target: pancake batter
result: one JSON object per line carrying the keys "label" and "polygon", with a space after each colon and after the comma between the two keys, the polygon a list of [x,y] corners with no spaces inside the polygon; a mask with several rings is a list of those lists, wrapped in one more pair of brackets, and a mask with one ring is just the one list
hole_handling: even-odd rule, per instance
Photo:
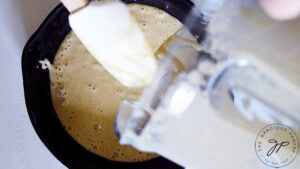
{"label": "pancake batter", "polygon": [[[127,98],[137,100],[143,88],[128,88],[122,85],[107,72],[86,49],[77,38],[73,32],[70,32],[63,41],[57,53],[53,64],[50,70],[52,99],[54,106],[59,118],[67,131],[77,142],[90,151],[100,156],[111,160],[120,161],[132,162],[148,160],[157,156],[156,154],[144,153],[140,152],[129,146],[120,146],[118,139],[114,132],[114,119],[120,103],[122,99]],[[182,27],[182,24],[176,19],[165,12],[156,8],[144,5],[130,4],[128,6],[131,13],[135,16],[141,27],[153,51],[155,51],[171,36]]]}

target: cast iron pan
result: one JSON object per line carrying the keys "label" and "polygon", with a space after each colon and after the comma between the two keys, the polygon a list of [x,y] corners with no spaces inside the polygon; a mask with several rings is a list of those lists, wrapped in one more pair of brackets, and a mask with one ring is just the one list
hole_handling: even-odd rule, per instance
{"label": "cast iron pan", "polygon": [[[85,149],[72,138],[64,129],[57,116],[51,100],[49,71],[41,69],[39,61],[47,58],[52,64],[56,53],[62,41],[70,30],[70,27],[68,23],[68,12],[61,4],[57,6],[45,20],[37,31],[32,36],[27,43],[23,51],[22,62],[23,80],[26,104],[29,116],[33,126],[36,132],[42,141],[46,146],[54,155],[60,161],[69,168],[100,169],[178,169],[182,167],[175,164],[162,157],[159,157],[148,161],[131,163],[111,161],[94,154]],[[153,6],[162,9],[175,17],[181,21],[183,21],[193,5],[189,0],[122,0],[126,3],[138,3]],[[199,42],[204,37],[203,29],[200,25],[197,29],[191,30],[195,37],[199,37]]]}

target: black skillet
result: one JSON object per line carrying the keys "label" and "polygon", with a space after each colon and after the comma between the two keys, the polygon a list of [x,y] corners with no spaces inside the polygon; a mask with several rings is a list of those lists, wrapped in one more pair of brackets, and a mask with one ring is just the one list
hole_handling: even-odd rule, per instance
{"label": "black skillet", "polygon": [[[26,104],[29,116],[33,126],[36,132],[42,141],[57,159],[69,168],[92,169],[166,169],[180,169],[182,167],[175,164],[162,157],[160,157],[147,161],[130,163],[113,161],[103,158],[88,151],[75,141],[64,129],[57,116],[51,100],[50,85],[49,72],[40,68],[39,61],[47,58],[52,64],[56,53],[62,41],[70,30],[70,27],[68,23],[68,11],[60,4],[54,9],[28,41],[24,49],[22,59],[23,82],[24,86]],[[181,21],[183,21],[193,5],[189,0],[122,0],[126,3],[138,3],[153,6],[161,9],[167,12]],[[204,34],[203,27],[200,26],[195,29],[191,30],[194,36],[199,38],[198,41],[202,40]]]}

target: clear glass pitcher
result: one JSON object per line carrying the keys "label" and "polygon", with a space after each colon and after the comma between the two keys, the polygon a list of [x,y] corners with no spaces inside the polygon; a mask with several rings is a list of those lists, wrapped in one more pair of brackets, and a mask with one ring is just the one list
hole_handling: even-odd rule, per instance
{"label": "clear glass pitcher", "polygon": [[[256,1],[248,1],[232,0],[218,1],[200,0],[195,2],[195,8],[191,12],[190,17],[186,19],[186,26],[197,27],[198,23],[193,20],[194,16],[202,15],[207,23],[207,35],[205,40],[198,46],[191,35],[184,30],[179,31],[170,43],[166,47],[166,52],[154,79],[145,89],[139,101],[133,102],[125,99],[120,106],[116,121],[116,128],[119,134],[121,143],[131,145],[141,150],[159,153],[185,167],[198,168],[247,168],[268,167],[259,161],[254,145],[258,134],[264,127],[270,124],[278,123],[288,126],[300,137],[300,24],[296,21],[280,22],[270,19],[259,7]],[[299,156],[287,167],[294,168],[299,168],[300,164]],[[177,61],[183,65],[184,69],[179,68]],[[281,156],[277,154],[274,158],[280,160]]]}

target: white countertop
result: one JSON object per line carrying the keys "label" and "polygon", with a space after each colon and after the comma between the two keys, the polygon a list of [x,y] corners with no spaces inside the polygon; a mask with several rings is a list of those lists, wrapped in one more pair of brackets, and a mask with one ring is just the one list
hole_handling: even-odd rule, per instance
{"label": "white countertop", "polygon": [[0,49],[1,53],[0,62],[0,75],[1,79],[0,88],[0,105],[1,109],[0,113],[0,168],[7,169],[57,169],[66,168],[63,164],[58,161],[43,144],[35,132],[28,117],[25,104],[22,78],[21,63],[21,58],[23,47],[28,39],[38,27],[44,19],[58,3],[58,0],[2,0],[0,7]]}

